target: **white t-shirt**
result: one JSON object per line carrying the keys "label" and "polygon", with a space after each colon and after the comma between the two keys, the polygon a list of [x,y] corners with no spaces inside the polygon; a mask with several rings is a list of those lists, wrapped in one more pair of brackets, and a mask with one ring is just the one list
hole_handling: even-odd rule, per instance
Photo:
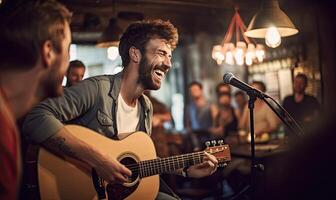
{"label": "white t-shirt", "polygon": [[118,137],[122,137],[122,135],[131,133],[137,131],[139,127],[140,113],[140,109],[141,107],[139,102],[137,99],[136,106],[132,107],[126,104],[121,95],[119,93],[118,100],[117,117],[117,121]]}

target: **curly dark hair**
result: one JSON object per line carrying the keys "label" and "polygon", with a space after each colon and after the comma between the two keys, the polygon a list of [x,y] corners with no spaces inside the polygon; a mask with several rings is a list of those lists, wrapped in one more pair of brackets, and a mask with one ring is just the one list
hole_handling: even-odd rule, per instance
{"label": "curly dark hair", "polygon": [[130,25],[128,27],[122,35],[120,40],[119,47],[119,53],[122,60],[122,64],[125,68],[129,64],[130,60],[129,53],[129,49],[133,46],[140,50],[143,54],[145,51],[145,47],[150,39],[158,38],[166,40],[173,50],[176,46],[178,41],[178,35],[177,30],[169,21],[165,21],[158,19],[154,20],[146,20],[133,23]]}
{"label": "curly dark hair", "polygon": [[42,44],[48,40],[51,41],[56,52],[60,53],[62,49],[61,46],[63,40],[65,36],[65,24],[70,22],[71,18],[71,14],[67,8],[55,0],[13,1],[7,0],[2,3],[0,7],[0,47],[0,68],[13,68],[30,69],[35,65],[40,57]]}

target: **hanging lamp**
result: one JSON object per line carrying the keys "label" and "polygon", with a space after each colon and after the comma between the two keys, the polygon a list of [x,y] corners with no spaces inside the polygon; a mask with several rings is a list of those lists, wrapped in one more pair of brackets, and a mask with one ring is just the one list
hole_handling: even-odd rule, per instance
{"label": "hanging lamp", "polygon": [[261,4],[261,8],[253,17],[245,33],[244,33],[247,37],[256,38],[265,38],[265,43],[266,41],[267,46],[274,48],[280,45],[281,41],[281,37],[285,37],[293,35],[299,32],[290,19],[280,8],[277,0],[262,0]]}
{"label": "hanging lamp", "polygon": [[256,44],[243,34],[246,31],[246,27],[239,14],[237,6],[235,9],[235,13],[229,25],[229,27],[221,45],[215,45],[212,50],[212,58],[216,61],[218,65],[222,64],[223,60],[226,64],[233,65],[235,64],[240,65],[251,65],[255,62],[262,62],[265,56],[264,46],[260,44],[254,45]]}

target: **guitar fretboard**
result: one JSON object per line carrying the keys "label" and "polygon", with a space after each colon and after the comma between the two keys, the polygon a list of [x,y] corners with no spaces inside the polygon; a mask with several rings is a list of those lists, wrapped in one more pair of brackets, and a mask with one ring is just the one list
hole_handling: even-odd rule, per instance
{"label": "guitar fretboard", "polygon": [[186,154],[175,156],[164,158],[159,158],[151,160],[141,161],[139,164],[139,174],[141,178],[159,174],[172,172],[178,169],[191,166],[192,165],[198,164],[202,163],[204,154],[203,150],[202,152],[198,152]]}

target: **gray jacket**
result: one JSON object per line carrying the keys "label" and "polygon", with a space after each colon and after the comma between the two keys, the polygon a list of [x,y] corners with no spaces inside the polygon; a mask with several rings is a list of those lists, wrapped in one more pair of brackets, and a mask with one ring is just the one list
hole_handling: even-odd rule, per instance
{"label": "gray jacket", "polygon": [[[74,86],[64,89],[64,95],[60,97],[47,99],[35,107],[27,116],[23,125],[23,132],[28,139],[36,143],[41,143],[51,136],[55,135],[65,124],[76,124],[84,126],[96,131],[105,136],[116,139],[116,136],[118,132],[117,128],[116,117],[118,98],[121,86],[122,72],[115,75],[105,75],[89,78]],[[153,110],[150,100],[143,94],[139,99],[141,106],[140,124],[139,129],[151,135],[151,125]]]}

